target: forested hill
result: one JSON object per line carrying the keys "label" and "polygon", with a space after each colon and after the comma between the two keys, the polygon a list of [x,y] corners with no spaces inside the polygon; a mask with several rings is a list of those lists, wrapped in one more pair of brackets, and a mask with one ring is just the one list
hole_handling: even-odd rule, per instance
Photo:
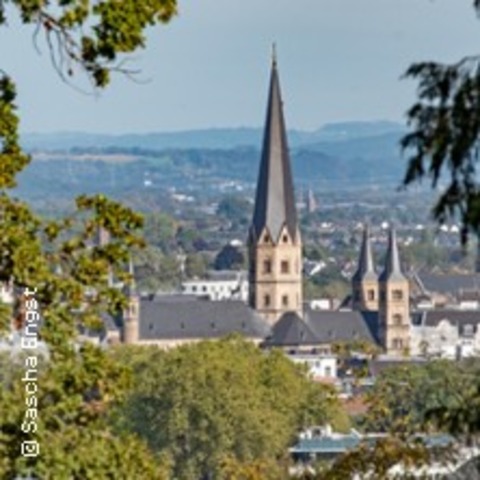
{"label": "forested hill", "polygon": [[[28,199],[66,197],[81,193],[103,192],[121,197],[124,192],[132,190],[178,188],[182,189],[209,188],[224,182],[235,181],[244,184],[253,184],[257,176],[260,157],[260,131],[255,133],[254,128],[231,132],[225,137],[219,131],[216,148],[204,146],[209,142],[213,145],[214,131],[209,131],[209,135],[197,133],[200,146],[187,146],[196,140],[186,132],[177,135],[184,135],[186,145],[166,148],[156,148],[148,142],[149,135],[139,136],[133,144],[123,145],[119,138],[111,137],[104,146],[100,141],[95,145],[90,144],[97,136],[79,138],[74,135],[70,139],[71,145],[62,147],[56,142],[43,136],[45,147],[31,145],[33,162],[20,177],[19,194]],[[399,185],[405,168],[405,161],[401,157],[398,145],[402,130],[388,123],[372,124],[353,123],[348,125],[324,128],[315,133],[298,132],[297,136],[291,135],[295,141],[291,142],[291,153],[295,182],[302,187],[322,188],[395,187]],[[233,146],[231,139],[252,138],[257,135],[257,144],[242,146]],[[217,146],[223,142],[226,147]]]}

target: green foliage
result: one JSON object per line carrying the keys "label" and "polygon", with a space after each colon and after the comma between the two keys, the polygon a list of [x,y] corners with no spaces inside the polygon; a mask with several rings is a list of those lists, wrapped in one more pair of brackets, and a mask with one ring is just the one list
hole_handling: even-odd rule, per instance
{"label": "green foliage", "polygon": [[117,0],[105,0],[98,2],[87,0],[59,0],[55,3],[44,0],[15,0],[11,2],[0,2],[0,24],[6,24],[4,4],[11,3],[15,6],[24,24],[32,24],[44,33],[54,66],[63,79],[68,79],[75,75],[77,69],[84,71],[96,87],[104,87],[109,83],[111,70],[127,73],[132,73],[124,67],[119,58],[122,54],[133,52],[145,46],[145,28],[156,24],[168,22],[176,13],[176,0],[153,0],[147,1],[125,0],[121,2],[121,9]]}
{"label": "green foliage", "polygon": [[[121,348],[116,353],[123,363],[133,365],[135,384],[125,405],[119,409],[116,422],[122,431],[133,431],[147,440],[152,449],[169,457],[173,462],[173,477],[180,479],[202,478],[209,474],[219,479],[220,472],[233,462],[238,468],[254,469],[265,463],[269,465],[285,457],[287,448],[300,428],[306,425],[323,423],[338,414],[339,409],[333,390],[311,382],[304,371],[299,369],[280,352],[275,351],[265,354],[253,344],[238,337],[223,340],[203,342],[164,352],[154,349],[137,351]],[[258,478],[245,473],[236,477],[232,474],[224,478]]]}
{"label": "green foliage", "polygon": [[221,200],[217,208],[217,215],[228,220],[233,224],[233,228],[237,228],[240,226],[247,227],[251,218],[252,210],[252,204],[246,198],[234,195],[230,195]]}
{"label": "green foliage", "polygon": [[[16,112],[14,84],[7,74],[0,70],[0,247],[2,251],[0,262],[0,281],[8,281],[14,286],[17,298],[13,311],[7,312],[3,304],[1,310],[2,334],[11,327],[14,318],[21,327],[27,310],[41,313],[42,319],[39,334],[48,347],[47,361],[40,363],[39,351],[32,349],[25,358],[1,359],[9,374],[2,373],[0,396],[0,478],[13,478],[31,476],[45,480],[118,478],[153,479],[168,478],[164,471],[158,469],[146,445],[136,437],[128,434],[115,434],[106,422],[106,412],[121,399],[129,384],[128,371],[95,345],[78,337],[78,330],[102,326],[101,314],[116,313],[127,304],[121,293],[108,285],[109,274],[122,281],[129,281],[125,268],[131,249],[144,245],[137,233],[142,226],[142,217],[127,208],[100,195],[78,197],[74,214],[67,218],[48,222],[36,216],[26,204],[11,196],[9,190],[16,185],[16,177],[30,161],[18,144],[19,119]],[[176,4],[173,0],[135,1],[116,1],[60,0],[54,3],[43,0],[14,0],[0,3],[0,25],[7,24],[6,14],[18,12],[24,24],[32,24],[45,34],[54,65],[64,79],[75,74],[75,69],[82,69],[96,87],[105,87],[111,70],[129,72],[116,63],[120,54],[131,52],[144,46],[144,30],[146,26],[168,21],[175,12]],[[36,441],[40,446],[40,455],[28,457],[21,455],[22,441]],[[95,234],[101,227],[110,233],[111,242],[104,246],[94,246]],[[25,371],[30,388],[39,385],[33,397],[26,391]],[[7,11],[4,7],[8,2],[13,6]]]}
{"label": "green foliage", "polygon": [[388,369],[381,373],[368,397],[369,411],[365,421],[365,429],[373,431],[388,431],[398,433],[413,433],[422,430],[433,430],[444,427],[439,416],[436,418],[435,412],[452,412],[462,408],[466,408],[471,399],[476,387],[474,380],[479,368],[478,363],[469,366],[445,360],[438,360],[423,364],[404,365]]}
{"label": "green foliage", "polygon": [[185,274],[187,278],[201,278],[205,276],[207,272],[208,263],[208,259],[203,255],[199,253],[191,253],[186,256],[185,263]]}
{"label": "green foliage", "polygon": [[[480,236],[480,189],[478,181],[477,166],[479,158],[480,112],[480,56],[469,56],[453,64],[447,65],[435,62],[423,62],[414,64],[406,71],[406,76],[418,80],[418,102],[409,109],[408,116],[412,131],[402,139],[402,146],[409,155],[409,163],[404,179],[404,186],[420,180],[426,177],[430,178],[433,187],[437,187],[445,174],[449,176],[448,185],[442,192],[433,209],[433,215],[441,224],[450,218],[460,218],[462,225],[461,236],[462,244],[466,244],[469,232]],[[479,2],[475,0],[475,8],[479,9]]]}
{"label": "green foliage", "polygon": [[158,290],[170,290],[178,287],[180,283],[181,279],[180,262],[173,256],[164,254],[158,247],[149,246],[141,250],[136,251],[134,256],[135,274],[139,289],[154,292]]}
{"label": "green foliage", "polygon": [[175,250],[176,244],[176,240],[175,238],[178,226],[174,219],[167,214],[155,212],[146,216],[144,232],[145,238],[148,243],[161,249],[164,254],[171,254]]}

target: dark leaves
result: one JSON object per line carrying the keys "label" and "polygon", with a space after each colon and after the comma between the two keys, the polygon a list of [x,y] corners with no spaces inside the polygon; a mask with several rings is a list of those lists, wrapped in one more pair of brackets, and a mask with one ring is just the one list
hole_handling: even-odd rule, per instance
{"label": "dark leaves", "polygon": [[427,177],[431,179],[432,187],[438,187],[443,180],[447,179],[448,185],[440,195],[433,209],[434,218],[441,223],[449,219],[460,220],[464,234],[461,239],[464,244],[468,237],[468,232],[479,233],[480,229],[477,165],[479,156],[480,114],[480,59],[476,57],[467,57],[458,63],[450,65],[428,62],[414,64],[406,71],[406,76],[418,80],[418,93],[419,101],[407,111],[408,122],[413,130],[401,140],[401,146],[410,158],[403,182],[405,186]]}

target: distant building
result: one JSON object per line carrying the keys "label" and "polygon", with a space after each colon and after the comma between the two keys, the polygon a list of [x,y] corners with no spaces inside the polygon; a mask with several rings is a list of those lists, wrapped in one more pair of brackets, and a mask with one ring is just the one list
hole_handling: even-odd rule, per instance
{"label": "distant building", "polygon": [[207,278],[190,280],[182,282],[182,293],[189,295],[193,295],[207,298],[212,301],[229,300],[239,300],[247,302],[248,298],[248,281],[246,272],[226,271],[213,271],[208,274]]}

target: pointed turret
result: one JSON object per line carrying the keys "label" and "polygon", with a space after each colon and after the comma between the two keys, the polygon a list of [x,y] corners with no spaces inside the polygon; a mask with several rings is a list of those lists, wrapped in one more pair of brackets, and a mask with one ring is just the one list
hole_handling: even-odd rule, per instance
{"label": "pointed turret", "polygon": [[377,281],[377,275],[375,271],[372,253],[371,249],[370,236],[370,230],[367,224],[364,229],[363,234],[361,249],[358,262],[357,269],[352,278],[352,281],[357,282],[364,280],[372,280]]}
{"label": "pointed turret", "polygon": [[258,179],[252,227],[257,240],[266,228],[274,242],[278,241],[281,231],[285,225],[291,238],[295,239],[297,232],[297,217],[293,184],[282,104],[276,57],[274,54],[272,64],[269,95],[263,143],[263,147]]}
{"label": "pointed turret", "polygon": [[274,54],[272,64],[266,121],[253,218],[249,236],[249,304],[269,322],[274,323],[286,312],[294,312],[301,317],[303,300],[302,293],[302,246],[298,227],[292,176],[283,114],[276,58]]}
{"label": "pointed turret", "polygon": [[400,261],[395,230],[392,228],[390,231],[387,251],[384,269],[379,278],[379,289],[380,293],[379,310],[379,336],[384,347],[387,353],[394,355],[403,355],[409,352],[410,346],[410,332],[411,326],[409,296],[409,282],[405,275],[401,271]]}
{"label": "pointed turret", "polygon": [[370,234],[369,227],[367,224],[364,229],[362,242],[357,269],[352,278],[352,291],[353,297],[352,308],[355,310],[365,310],[374,311],[378,310],[378,280],[375,270],[370,241]]}
{"label": "pointed turret", "polygon": [[397,241],[395,228],[391,228],[389,233],[389,237],[384,269],[379,278],[379,282],[394,281],[403,281],[406,279],[401,270]]}

